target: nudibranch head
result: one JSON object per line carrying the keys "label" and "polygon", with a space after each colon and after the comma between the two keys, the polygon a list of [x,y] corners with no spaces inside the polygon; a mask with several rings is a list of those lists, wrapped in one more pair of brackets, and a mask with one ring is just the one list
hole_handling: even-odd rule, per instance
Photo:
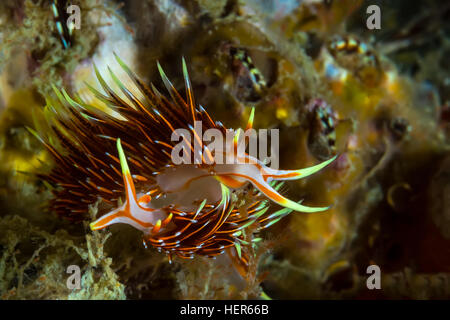
{"label": "nudibranch head", "polygon": [[[245,265],[248,259],[240,246],[251,245],[253,233],[274,224],[292,211],[309,212],[325,211],[328,207],[308,207],[288,199],[280,193],[281,181],[304,178],[320,170],[336,158],[330,159],[315,166],[298,170],[275,170],[245,152],[239,153],[240,130],[236,133],[231,143],[218,144],[214,150],[204,143],[196,130],[199,126],[201,130],[215,129],[226,136],[228,129],[219,122],[214,122],[204,108],[195,103],[186,65],[183,58],[183,71],[186,89],[186,98],[182,97],[171,83],[158,63],[158,68],[170,98],[163,95],[152,85],[148,86],[136,76],[120,58],[116,57],[118,62],[129,76],[140,93],[127,87],[109,70],[110,75],[121,92],[113,91],[95,68],[97,76],[104,93],[90,87],[94,95],[108,106],[113,112],[107,112],[85,103],[78,97],[71,98],[64,89],[60,91],[55,88],[57,101],[48,100],[45,114],[52,130],[44,137],[30,129],[45,145],[54,158],[56,164],[50,173],[40,176],[58,187],[54,189],[55,198],[50,202],[51,209],[61,215],[75,220],[86,218],[89,206],[101,198],[103,214],[90,224],[92,230],[98,230],[116,223],[128,224],[144,233],[144,243],[166,253],[171,257],[192,258],[197,254],[212,257],[219,255],[227,249]],[[175,163],[172,157],[181,140],[183,157],[196,159],[193,164]],[[251,195],[244,202],[236,200],[235,194],[249,186]],[[219,153],[223,157],[233,156],[234,162],[220,163],[216,157]],[[268,210],[271,202],[281,205],[282,209],[274,212]],[[254,114],[253,109],[246,129],[252,129]]]}

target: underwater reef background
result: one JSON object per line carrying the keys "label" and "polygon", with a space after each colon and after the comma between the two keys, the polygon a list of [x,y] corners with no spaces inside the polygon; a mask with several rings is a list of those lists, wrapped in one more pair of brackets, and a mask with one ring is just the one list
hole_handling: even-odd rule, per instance
{"label": "underwater reef background", "polygon": [[[450,299],[450,63],[450,5],[449,1],[277,0],[133,0],[123,1],[73,0],[81,9],[81,28],[73,30],[68,46],[63,45],[52,8],[53,0],[2,0],[0,4],[0,299],[7,299],[341,299]],[[118,66],[113,53],[121,57],[143,80],[163,89],[156,65],[157,59],[177,89],[184,93],[181,57],[186,58],[196,100],[216,119],[233,128],[244,127],[251,110],[255,106],[255,128],[280,128],[280,167],[290,169],[311,166],[338,154],[337,160],[319,174],[286,184],[289,199],[307,199],[309,203],[334,204],[330,210],[320,213],[292,213],[263,232],[250,260],[249,272],[244,284],[236,279],[231,266],[203,257],[187,261],[175,259],[171,264],[165,254],[143,246],[140,232],[124,225],[115,225],[103,231],[90,231],[88,222],[74,223],[46,210],[46,204],[52,197],[48,183],[37,178],[35,174],[54,165],[45,148],[25,127],[35,128],[45,116],[43,108],[55,85],[97,103],[88,93],[84,81],[100,89],[95,77],[93,62],[101,71]],[[367,7],[373,3],[381,8],[381,30],[366,28]],[[381,290],[368,290],[366,267],[376,264],[381,270]],[[67,270],[70,265],[81,266],[81,289],[67,289]],[[95,204],[89,211],[93,221],[98,209]]]}

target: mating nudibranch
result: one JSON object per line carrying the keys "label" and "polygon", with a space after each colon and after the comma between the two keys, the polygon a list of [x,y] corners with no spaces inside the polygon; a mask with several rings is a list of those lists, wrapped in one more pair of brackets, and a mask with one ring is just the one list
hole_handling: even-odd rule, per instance
{"label": "mating nudibranch", "polygon": [[[309,176],[332,162],[334,158],[312,167],[298,170],[273,170],[246,153],[236,155],[237,162],[230,164],[218,164],[206,145],[199,141],[203,154],[200,163],[175,165],[170,156],[175,144],[170,137],[177,128],[187,129],[198,140],[193,125],[199,121],[204,129],[216,128],[225,134],[227,129],[219,122],[214,122],[204,108],[195,104],[186,65],[183,58],[183,71],[186,89],[186,99],[182,98],[166,76],[158,63],[160,74],[171,99],[161,94],[153,85],[147,86],[116,56],[118,62],[143,95],[139,98],[117,78],[109,68],[110,76],[123,93],[123,97],[109,87],[96,69],[96,75],[106,94],[89,87],[94,95],[109,106],[115,113],[107,113],[83,102],[79,97],[71,98],[64,89],[60,91],[55,88],[57,101],[48,101],[45,114],[51,128],[53,138],[39,136],[34,130],[30,129],[45,145],[57,162],[51,173],[40,176],[58,187],[54,190],[55,198],[50,202],[51,209],[64,216],[74,219],[85,218],[89,205],[101,199],[101,211],[106,213],[90,224],[92,230],[98,230],[115,223],[126,223],[144,232],[144,243],[155,247],[171,256],[176,255],[183,258],[192,258],[196,254],[213,257],[222,253],[228,248],[235,251],[230,253],[246,265],[247,258],[240,245],[250,245],[252,241],[249,233],[268,227],[292,211],[311,212],[325,211],[329,207],[311,208],[285,198],[279,191],[281,184],[275,181],[297,179]],[[249,185],[254,186],[250,201],[240,208],[232,193]],[[214,150],[225,154],[236,151],[236,138],[231,146],[227,145],[223,150]],[[276,212],[268,212],[270,200],[284,207]],[[247,127],[252,128],[254,112],[253,110]],[[191,144],[187,144],[188,153],[195,153]]]}

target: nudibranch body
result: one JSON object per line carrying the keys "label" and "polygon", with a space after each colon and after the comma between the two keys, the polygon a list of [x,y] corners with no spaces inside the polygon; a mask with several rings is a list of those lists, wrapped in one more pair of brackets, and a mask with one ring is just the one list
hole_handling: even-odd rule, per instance
{"label": "nudibranch body", "polygon": [[[287,199],[280,193],[281,181],[303,178],[313,174],[332,162],[334,158],[312,167],[298,170],[274,170],[249,154],[237,152],[241,135],[238,131],[232,142],[212,150],[197,136],[194,126],[200,124],[203,131],[214,128],[226,135],[227,129],[219,122],[214,122],[204,108],[195,103],[186,65],[183,58],[183,71],[186,89],[186,100],[181,96],[168,79],[158,63],[162,79],[170,95],[170,99],[163,95],[152,85],[148,86],[135,75],[117,56],[118,62],[141,92],[140,98],[109,70],[112,79],[120,90],[121,94],[111,89],[96,69],[96,75],[105,93],[90,87],[94,95],[114,111],[109,113],[87,104],[78,97],[70,97],[66,92],[55,89],[57,101],[48,100],[45,114],[52,133],[44,137],[30,129],[45,145],[55,159],[56,165],[50,173],[40,176],[56,186],[50,208],[62,216],[77,220],[87,217],[88,206],[101,199],[101,216],[90,225],[92,230],[98,230],[116,223],[128,224],[144,232],[144,243],[168,254],[169,258],[174,255],[184,258],[193,258],[196,254],[211,257],[217,256],[227,250],[245,266],[248,260],[240,245],[247,246],[260,239],[253,237],[253,233],[274,224],[292,211],[309,212],[325,211],[328,207],[312,208]],[[197,143],[200,147],[200,162],[192,164],[175,164],[172,158],[172,152],[177,142],[170,138],[182,128],[194,138],[178,137],[185,143],[183,151],[192,156],[198,151],[192,144]],[[236,200],[234,193],[245,188],[251,188],[245,204]],[[226,157],[232,154],[235,158],[233,163],[219,163],[214,157],[219,154]],[[268,210],[271,201],[281,205],[283,209],[273,212]],[[253,109],[246,129],[252,128],[254,113]]]}

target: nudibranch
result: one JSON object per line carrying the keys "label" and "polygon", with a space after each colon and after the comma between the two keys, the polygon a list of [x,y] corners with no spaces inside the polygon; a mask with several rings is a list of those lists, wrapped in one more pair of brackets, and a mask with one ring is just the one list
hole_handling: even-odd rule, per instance
{"label": "nudibranch", "polygon": [[[171,260],[173,256],[190,259],[197,255],[214,257],[226,251],[245,266],[249,258],[242,249],[261,239],[252,237],[254,233],[275,223],[292,211],[309,212],[325,211],[328,207],[308,207],[288,199],[280,193],[281,181],[304,178],[320,170],[332,162],[333,158],[311,167],[298,170],[276,170],[246,153],[236,155],[237,162],[222,164],[215,161],[214,155],[218,153],[236,153],[238,132],[230,144],[211,152],[196,134],[193,125],[200,123],[204,131],[210,128],[218,129],[225,135],[227,130],[222,123],[214,121],[202,106],[196,104],[184,59],[182,65],[187,97],[182,97],[169,80],[158,62],[158,68],[169,96],[161,94],[153,84],[147,85],[135,75],[121,59],[116,56],[118,63],[128,75],[134,88],[134,92],[109,69],[110,76],[122,93],[113,91],[95,67],[96,76],[104,92],[89,87],[93,94],[113,111],[107,112],[85,103],[76,94],[72,97],[64,90],[55,89],[57,99],[48,99],[44,113],[50,128],[45,135],[32,129],[29,130],[43,142],[55,161],[55,165],[50,173],[42,174],[41,178],[54,185],[54,197],[49,204],[51,209],[60,215],[75,220],[86,219],[89,205],[96,203],[100,199],[100,217],[89,225],[93,231],[118,223],[127,224],[143,232],[144,244],[166,253]],[[171,138],[175,131],[180,128],[192,135],[194,141],[200,145],[201,155],[199,163],[189,164],[175,164],[172,160],[171,153],[176,143]],[[245,188],[252,194],[244,206],[233,195]],[[268,210],[271,201],[284,207],[276,212]],[[187,138],[185,147],[192,156],[196,150]],[[253,108],[247,128],[252,128],[254,115]]]}

